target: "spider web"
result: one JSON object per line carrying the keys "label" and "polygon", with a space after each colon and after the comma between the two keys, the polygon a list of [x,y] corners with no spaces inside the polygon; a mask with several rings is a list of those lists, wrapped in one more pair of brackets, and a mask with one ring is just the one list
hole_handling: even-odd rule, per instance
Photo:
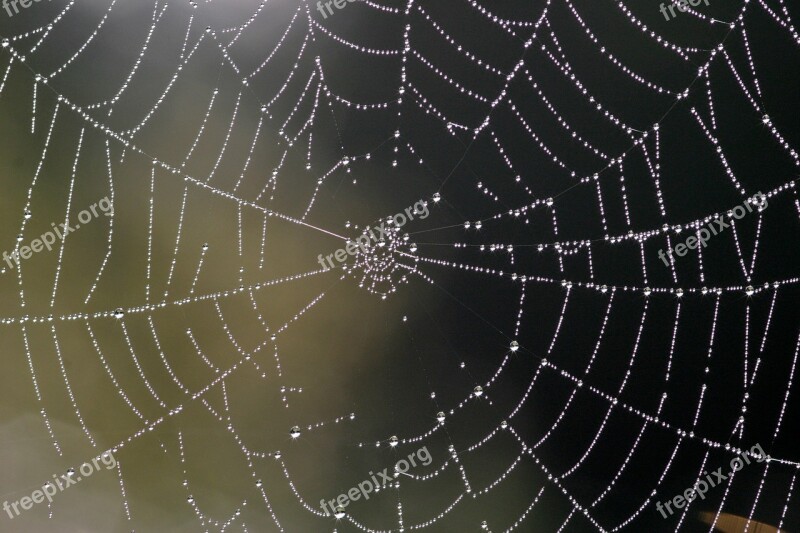
{"label": "spider web", "polygon": [[[798,527],[795,372],[800,345],[797,317],[797,68],[798,36],[790,5],[782,0],[695,7],[666,23],[654,5],[573,0],[532,2],[354,2],[325,18],[308,2],[111,2],[36,4],[4,22],[0,89],[4,162],[4,250],[13,251],[107,195],[114,211],[69,234],[53,248],[2,272],[6,435],[21,436],[3,488],[11,501],[56,473],[111,448],[119,466],[17,519],[36,531],[68,527],[97,530],[388,531],[521,531],[712,530],[716,527]],[[389,255],[373,249],[338,269],[322,270],[316,259],[422,199],[431,213],[395,233]],[[326,516],[316,501],[329,500],[425,445],[433,459],[366,501],[352,502],[341,519]],[[655,509],[756,443],[770,454],[663,520]],[[721,215],[731,225],[707,244],[664,266],[658,256]],[[760,191],[769,205],[737,220],[730,211]]]}

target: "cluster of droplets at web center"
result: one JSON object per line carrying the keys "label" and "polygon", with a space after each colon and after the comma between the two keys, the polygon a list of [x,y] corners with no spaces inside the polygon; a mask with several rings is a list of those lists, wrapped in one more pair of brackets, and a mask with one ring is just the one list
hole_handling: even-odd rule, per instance
{"label": "cluster of droplets at web center", "polygon": [[417,272],[418,258],[415,254],[418,246],[412,242],[408,233],[402,233],[400,227],[391,216],[378,223],[379,230],[369,226],[354,240],[347,240],[346,247],[356,248],[352,262],[343,264],[344,271],[358,279],[359,287],[364,288],[373,294],[379,295],[384,299],[396,292],[399,285],[408,283],[409,276]]}

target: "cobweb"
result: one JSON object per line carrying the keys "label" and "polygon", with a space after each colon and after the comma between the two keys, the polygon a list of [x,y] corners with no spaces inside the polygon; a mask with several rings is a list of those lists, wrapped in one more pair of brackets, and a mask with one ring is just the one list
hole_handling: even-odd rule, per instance
{"label": "cobweb", "polygon": [[[491,3],[468,0],[347,3],[325,19],[309,1],[73,2],[36,3],[2,22],[3,249],[11,252],[106,196],[114,209],[1,275],[5,433],[17,450],[4,464],[6,497],[16,500],[58,472],[112,449],[119,466],[14,519],[32,530],[291,531],[522,531],[713,530],[740,517],[739,528],[798,529],[797,385],[798,331],[797,54],[796,7],[783,0],[704,3],[665,22],[654,3],[572,0]],[[339,268],[324,270],[317,262],[365,230],[423,200],[430,213],[394,233],[387,253],[376,247]],[[351,502],[340,518],[325,515],[320,505],[424,446],[434,462],[413,469],[368,501]],[[768,454],[664,520],[655,508],[758,443]],[[659,257],[720,215],[731,227],[667,266]],[[769,203],[738,221],[730,211],[760,191]]]}

